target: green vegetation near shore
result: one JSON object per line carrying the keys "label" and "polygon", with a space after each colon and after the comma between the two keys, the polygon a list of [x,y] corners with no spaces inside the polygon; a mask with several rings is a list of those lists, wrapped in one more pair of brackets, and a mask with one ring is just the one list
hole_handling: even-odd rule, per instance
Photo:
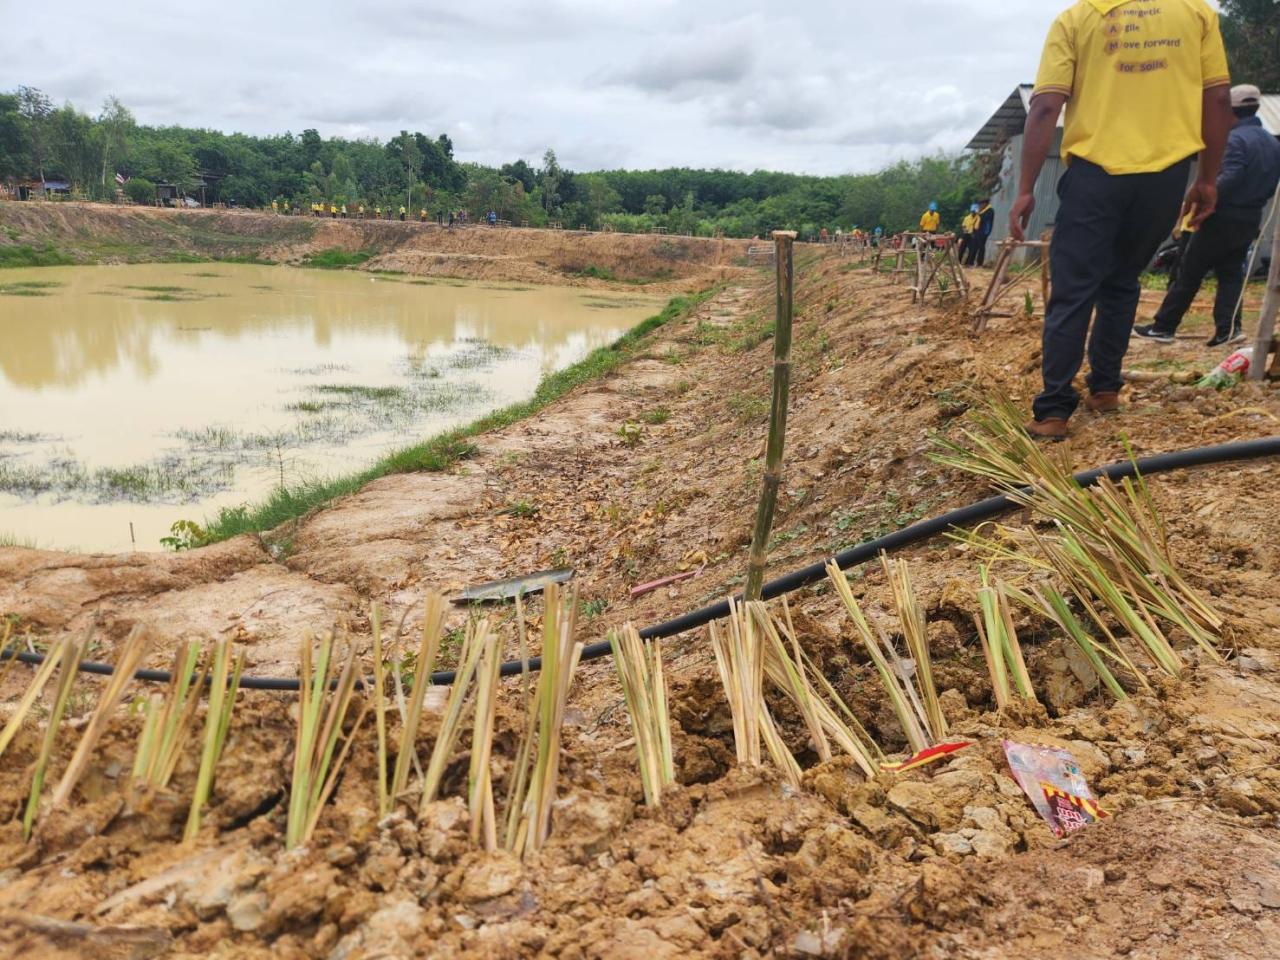
{"label": "green vegetation near shore", "polygon": [[202,546],[242,534],[264,532],[301,517],[359,489],[373,480],[396,473],[445,471],[478,451],[472,439],[528,418],[577,387],[602,377],[635,354],[651,332],[689,313],[716,292],[716,287],[697,294],[673,298],[660,313],[643,321],[608,347],[599,348],[577,363],[545,378],[529,400],[497,410],[466,426],[435,436],[421,443],[386,455],[367,469],[353,475],[279,488],[262,503],[222,509],[196,536],[185,541],[183,546]]}

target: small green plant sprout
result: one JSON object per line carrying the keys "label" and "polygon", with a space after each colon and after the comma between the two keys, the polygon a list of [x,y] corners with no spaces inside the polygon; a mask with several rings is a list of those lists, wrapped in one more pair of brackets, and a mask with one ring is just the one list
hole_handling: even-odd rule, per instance
{"label": "small green plant sprout", "polygon": [[622,688],[636,745],[642,787],[646,805],[659,806],[662,794],[675,780],[667,691],[663,669],[661,643],[656,637],[646,646],[633,624],[627,623],[620,632],[611,632],[608,636],[619,681]]}
{"label": "small green plant sprout", "polygon": [[297,727],[286,831],[286,849],[293,849],[310,841],[324,807],[336,786],[341,767],[367,712],[367,705],[359,712],[344,740],[343,730],[352,706],[357,678],[355,647],[350,647],[342,667],[335,672],[332,668],[334,636],[328,632],[319,639],[313,662],[312,637],[304,637],[300,652],[300,696],[297,708]]}
{"label": "small green plant sprout", "polygon": [[663,407],[660,407],[645,411],[641,415],[641,420],[650,425],[661,425],[669,421],[671,415],[669,410]]}
{"label": "small green plant sprout", "polygon": [[618,431],[618,435],[624,447],[632,449],[638,446],[643,439],[644,429],[642,425],[637,423],[627,422],[621,425]]}
{"label": "small green plant sprout", "polygon": [[136,627],[124,641],[116,662],[62,777],[52,795],[52,805],[61,808],[70,802],[73,790],[92,760],[98,743],[120,704],[124,691],[132,680],[149,646],[149,639],[142,627]]}
{"label": "small green plant sprout", "polygon": [[139,702],[144,719],[136,750],[130,787],[131,793],[141,788],[147,793],[167,787],[178,761],[185,751],[186,740],[192,727],[206,673],[196,680],[200,649],[199,642],[190,641],[175,652],[169,686],[164,694],[152,693]]}
{"label": "small green plant sprout", "polygon": [[875,667],[884,688],[889,697],[912,754],[926,750],[931,745],[924,711],[908,678],[888,639],[878,627],[874,630],[866,619],[853,594],[845,575],[833,561],[827,564],[827,573]]}
{"label": "small green plant sprout", "polygon": [[207,535],[203,528],[193,521],[183,519],[174,522],[170,528],[170,535],[160,538],[160,544],[168,549],[177,552],[191,549],[204,545],[207,541]]}
{"label": "small green plant sprout", "polygon": [[1024,313],[1027,318],[1033,317],[1035,312],[1035,302],[1032,294],[1029,290],[1024,292],[1024,302],[1023,300]]}
{"label": "small green plant sprout", "polygon": [[31,783],[23,815],[22,830],[24,841],[29,841],[38,812],[49,763],[53,753],[59,731],[89,639],[88,631],[80,638],[65,637],[58,643],[59,651],[56,657],[60,670],[54,700],[50,710],[44,735],[33,771]]}
{"label": "small green plant sprout", "polygon": [[[557,796],[564,716],[583,645],[576,637],[577,591],[564,593],[553,583],[544,592],[542,666],[533,696],[526,697],[527,725],[518,753],[517,766],[509,803],[505,847],[521,858],[541,850],[550,835],[552,810]],[[521,638],[521,656],[527,656],[527,640]]]}
{"label": "small green plant sprout", "polygon": [[1022,699],[1037,702],[1012,618],[1009,595],[1001,581],[991,581],[989,568],[984,564],[980,569],[981,585],[978,594],[981,615],[974,618],[993,686],[997,709],[1004,712],[1010,704],[1015,692]]}
{"label": "small green plant sprout", "polygon": [[202,686],[205,675],[209,677],[207,705],[202,740],[202,751],[196,786],[184,831],[184,843],[190,845],[198,835],[203,811],[211,795],[215,770],[225,746],[245,659],[243,652],[232,660],[232,647],[226,639],[220,639],[215,642],[211,657],[211,665],[201,676]]}

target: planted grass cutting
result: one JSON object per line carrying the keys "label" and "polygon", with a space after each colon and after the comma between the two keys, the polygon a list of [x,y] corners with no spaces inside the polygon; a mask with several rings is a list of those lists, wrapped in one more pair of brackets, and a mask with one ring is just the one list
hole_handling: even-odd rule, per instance
{"label": "planted grass cutting", "polygon": [[508,288],[492,291],[470,284],[419,286],[371,281],[367,273],[224,265],[215,271],[151,264],[113,267],[60,267],[2,278],[5,285],[28,284],[47,295],[23,301],[21,310],[0,307],[0,487],[0,527],[20,540],[89,549],[157,549],[175,520],[218,516],[213,533],[235,530],[255,511],[246,505],[286,490],[284,520],[325,499],[316,492],[353,489],[352,480],[380,463],[379,471],[446,468],[471,450],[465,439],[421,440],[458,430],[492,410],[526,403],[546,377],[566,389],[600,369],[598,356],[566,378],[555,374],[611,342],[646,315],[648,302],[632,294],[623,308],[591,310],[578,289]]}

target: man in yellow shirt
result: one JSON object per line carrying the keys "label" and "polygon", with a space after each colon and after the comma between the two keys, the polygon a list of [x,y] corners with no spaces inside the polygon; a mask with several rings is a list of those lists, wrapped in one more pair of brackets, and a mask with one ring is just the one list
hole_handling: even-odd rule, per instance
{"label": "man in yellow shirt", "polygon": [[962,221],[960,242],[958,254],[961,263],[971,262],[973,255],[974,237],[981,219],[978,215],[979,205],[974,203]]}
{"label": "man in yellow shirt", "polygon": [[[1027,427],[1034,437],[1061,439],[1080,399],[1072,383],[1081,366],[1088,337],[1090,409],[1100,413],[1116,411],[1122,383],[1121,371],[1140,295],[1139,276],[1176,223],[1181,202],[1196,226],[1213,213],[1216,202],[1215,183],[1231,123],[1228,69],[1216,12],[1203,0],[1079,0],[1055,20],[1045,46],[1026,122],[1019,193],[1010,213],[1010,235],[1020,241],[1035,206],[1034,189],[1065,104],[1062,156],[1069,167],[1057,187],[1060,200],[1050,255],[1054,283],[1044,325],[1042,366],[1044,389],[1034,401],[1034,421]],[[1200,154],[1196,179],[1183,199],[1194,157]]]}
{"label": "man in yellow shirt", "polygon": [[923,233],[935,233],[939,231],[940,227],[940,216],[938,210],[938,204],[932,201],[920,220],[920,228]]}

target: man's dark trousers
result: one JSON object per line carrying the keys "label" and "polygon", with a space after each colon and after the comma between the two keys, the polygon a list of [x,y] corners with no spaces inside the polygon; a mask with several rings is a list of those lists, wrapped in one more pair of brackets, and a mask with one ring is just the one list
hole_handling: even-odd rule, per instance
{"label": "man's dark trousers", "polygon": [[1174,226],[1188,182],[1190,158],[1158,173],[1111,175],[1096,165],[1075,157],[1057,186],[1060,203],[1050,250],[1053,286],[1044,327],[1042,369],[1045,388],[1032,405],[1036,419],[1070,418],[1080,400],[1072,382],[1082,364],[1087,337],[1091,371],[1087,381],[1091,394],[1119,391],[1123,385],[1121,366],[1126,354],[1140,296],[1139,277]]}
{"label": "man's dark trousers", "polygon": [[1218,281],[1214,310],[1216,334],[1230,336],[1236,325],[1236,310],[1245,281],[1245,262],[1249,247],[1257,237],[1259,224],[1253,221],[1227,219],[1215,214],[1192,236],[1176,279],[1172,283],[1154,320],[1154,330],[1172,335],[1190,308],[1206,274],[1212,270]]}

